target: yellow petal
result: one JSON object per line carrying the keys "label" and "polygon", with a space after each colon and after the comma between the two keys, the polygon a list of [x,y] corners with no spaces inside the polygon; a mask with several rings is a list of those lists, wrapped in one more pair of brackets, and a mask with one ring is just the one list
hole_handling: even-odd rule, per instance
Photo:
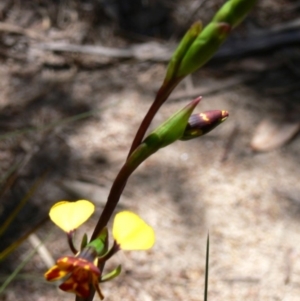
{"label": "yellow petal", "polygon": [[119,212],[115,217],[113,227],[113,237],[123,250],[145,250],[150,248],[154,245],[155,239],[155,235],[153,229],[147,224],[137,215],[131,212],[127,211]]}
{"label": "yellow petal", "polygon": [[79,200],[75,202],[61,201],[53,205],[50,210],[49,215],[52,221],[59,227],[66,232],[69,232],[78,228],[82,224],[91,216],[95,209],[95,206],[90,202],[86,200]]}

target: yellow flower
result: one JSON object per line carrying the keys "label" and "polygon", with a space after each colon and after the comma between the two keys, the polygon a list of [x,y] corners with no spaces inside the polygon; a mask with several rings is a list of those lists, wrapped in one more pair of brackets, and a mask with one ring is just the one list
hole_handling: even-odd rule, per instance
{"label": "yellow flower", "polygon": [[[155,235],[153,229],[147,224],[137,215],[129,211],[124,211],[117,214],[114,220],[112,233],[115,240],[119,247],[124,250],[146,250],[152,247],[155,241]],[[69,233],[75,230],[91,216],[95,209],[94,205],[90,202],[86,200],[79,200],[75,202],[61,201],[53,205],[50,210],[49,215],[52,221],[59,227],[66,232]]]}
{"label": "yellow flower", "polygon": [[101,299],[104,299],[98,283],[110,280],[119,275],[121,271],[121,266],[103,276],[98,266],[100,266],[112,256],[121,249],[126,250],[145,250],[151,248],[155,240],[154,230],[137,215],[128,211],[119,212],[115,217],[112,230],[114,241],[112,248],[108,251],[108,232],[105,227],[96,239],[88,243],[86,238],[82,240],[86,242],[82,244],[81,251],[77,253],[76,249],[73,244],[73,238],[74,230],[87,220],[94,211],[94,205],[88,201],[84,200],[80,200],[76,202],[61,201],[52,206],[49,213],[51,220],[59,227],[67,233],[69,245],[75,256],[67,256],[59,258],[54,266],[47,271],[44,276],[47,281],[55,281],[68,276],[68,278],[58,287],[67,292],[75,293],[77,296],[85,298],[89,296],[91,287],[94,287]]}

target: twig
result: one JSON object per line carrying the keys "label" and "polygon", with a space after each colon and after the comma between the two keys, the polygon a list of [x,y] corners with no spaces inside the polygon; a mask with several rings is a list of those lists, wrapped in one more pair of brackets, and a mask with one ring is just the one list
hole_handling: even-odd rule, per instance
{"label": "twig", "polygon": [[[298,18],[291,21],[284,23],[283,23],[276,25],[269,29],[261,31],[258,32],[259,35],[266,35],[266,33],[277,33],[289,30],[296,30],[300,28],[300,18]],[[298,4],[300,8],[300,3],[298,3]]]}
{"label": "twig", "polygon": [[288,30],[282,26],[282,27],[277,29],[273,29],[261,31],[257,33],[252,34],[242,38],[232,38],[227,40],[214,57],[214,59],[226,59],[239,57],[248,55],[251,53],[259,53],[265,51],[269,51],[276,48],[281,47],[288,44],[292,44],[299,43],[300,37],[299,24],[294,30]]}
{"label": "twig", "polygon": [[130,58],[134,55],[130,49],[121,49],[105,47],[101,46],[85,45],[78,45],[59,42],[52,42],[48,43],[42,43],[32,46],[43,50],[57,51],[62,52],[70,52],[88,54],[101,55],[110,57],[121,58]]}
{"label": "twig", "polygon": [[178,100],[184,98],[193,98],[199,95],[201,95],[201,96],[210,94],[218,92],[222,90],[224,90],[236,85],[254,80],[256,77],[252,75],[244,75],[246,76],[241,76],[237,77],[235,76],[218,83],[217,83],[212,87],[205,87],[195,88],[188,91],[179,91],[175,93],[169,97],[169,100]]}
{"label": "twig", "polygon": [[[212,61],[215,59],[227,59],[233,57],[246,55],[250,53],[271,50],[274,48],[290,43],[297,43],[300,39],[300,31],[298,30],[300,26],[300,19],[296,19],[296,20],[282,24],[279,26],[274,26],[273,28],[252,33],[246,37],[229,39],[220,49],[213,58]],[[70,52],[104,56],[114,58],[125,59],[132,58],[143,61],[148,60],[162,62],[168,62],[174,50],[172,46],[158,43],[156,42],[149,42],[128,47],[122,49],[106,47],[98,45],[81,45],[71,44],[64,42],[51,42],[47,43],[37,43],[31,46],[31,47],[47,51]],[[22,27],[20,31],[24,31]]]}
{"label": "twig", "polygon": [[24,28],[21,27],[16,25],[3,22],[0,22],[0,32],[5,32],[17,34],[22,35],[24,35],[30,38],[40,40],[45,40],[45,37],[42,35],[32,30]]}
{"label": "twig", "polygon": [[160,44],[155,42],[144,43],[139,45],[134,45],[124,49],[106,47],[98,45],[97,46],[91,45],[79,45],[71,44],[63,42],[50,42],[48,43],[39,43],[31,46],[39,49],[51,51],[70,52],[105,56],[115,58],[134,58],[140,60],[168,61],[171,56],[172,52],[169,47]]}

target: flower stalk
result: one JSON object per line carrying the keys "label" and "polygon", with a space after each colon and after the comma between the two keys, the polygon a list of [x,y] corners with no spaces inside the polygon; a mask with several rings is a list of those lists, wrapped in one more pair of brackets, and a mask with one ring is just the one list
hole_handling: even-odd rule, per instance
{"label": "flower stalk", "polygon": [[[192,115],[193,110],[200,101],[201,97],[195,99],[164,122],[145,138],[146,133],[155,115],[181,80],[201,67],[211,58],[226,39],[231,31],[242,21],[255,4],[256,0],[228,0],[219,10],[209,24],[202,29],[202,24],[198,22],[194,23],[185,35],[170,60],[163,83],[158,91],[154,100],[139,127],[131,145],[127,158],[115,179],[110,190],[107,201],[89,241],[84,235],[79,253],[73,243],[73,235],[76,228],[86,220],[94,210],[94,206],[84,199],[74,203],[63,201],[56,204],[50,209],[50,218],[67,233],[68,241],[70,247],[75,256],[65,256],[57,260],[56,265],[45,274],[45,278],[50,281],[68,277],[59,287],[63,290],[76,293],[76,301],[91,301],[96,291],[101,299],[104,299],[99,286],[99,282],[107,281],[117,276],[122,271],[120,266],[106,275],[102,275],[106,261],[121,249],[126,250],[143,250],[151,248],[154,243],[154,233],[151,227],[134,214],[129,212],[122,212],[116,215],[112,232],[114,239],[113,246],[109,250],[107,225],[119,201],[121,195],[131,174],[137,169],[139,165],[158,150],[179,140],[190,140],[204,135],[224,121],[229,116],[227,111],[216,110]],[[67,212],[69,219],[65,218]]]}

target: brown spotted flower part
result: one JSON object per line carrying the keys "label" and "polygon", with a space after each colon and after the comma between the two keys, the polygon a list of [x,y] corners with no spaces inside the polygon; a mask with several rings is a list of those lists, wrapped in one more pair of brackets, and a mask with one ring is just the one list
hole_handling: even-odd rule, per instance
{"label": "brown spotted flower part", "polygon": [[104,298],[102,294],[98,283],[101,273],[97,265],[97,258],[95,258],[93,250],[89,248],[80,253],[75,257],[70,256],[66,256],[58,259],[55,265],[46,272],[44,276],[47,281],[55,281],[60,279],[68,275],[70,276],[58,287],[66,292],[75,293],[77,296],[87,298],[90,293],[90,287],[93,286],[99,295],[100,299]]}
{"label": "brown spotted flower part", "polygon": [[188,140],[196,138],[202,136],[206,134],[212,130],[221,123],[226,120],[229,115],[227,111],[221,110],[210,110],[212,111],[207,111],[202,113],[196,114],[191,115],[189,119],[188,124],[185,130],[183,135],[180,140]]}

